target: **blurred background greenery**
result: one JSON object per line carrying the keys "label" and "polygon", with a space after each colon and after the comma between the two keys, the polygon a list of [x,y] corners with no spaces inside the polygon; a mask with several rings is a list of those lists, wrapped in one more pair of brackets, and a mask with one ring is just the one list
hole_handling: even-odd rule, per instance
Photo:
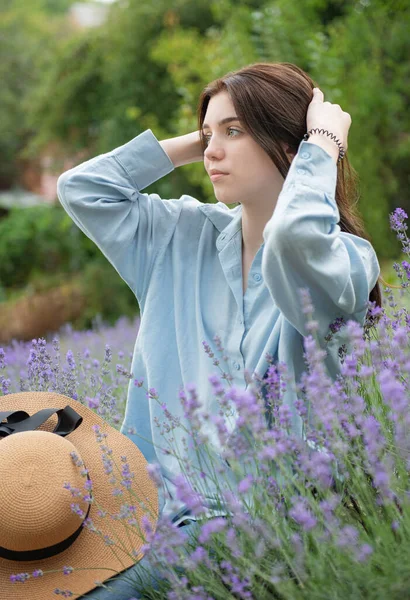
{"label": "blurred background greenery", "polygon": [[[127,142],[148,127],[161,139],[195,130],[197,98],[206,83],[227,72],[256,61],[291,61],[308,72],[325,94],[325,99],[339,104],[353,116],[349,138],[349,157],[360,178],[361,195],[360,209],[382,265],[382,274],[387,281],[397,283],[391,264],[400,256],[399,244],[389,229],[388,214],[398,206],[410,211],[410,0],[306,0],[294,3],[287,0],[129,0],[81,3],[65,0],[1,0],[0,21],[0,191],[34,186],[32,173],[45,168],[55,177],[69,166]],[[0,206],[0,342],[15,336],[28,339],[70,320],[76,328],[89,327],[97,313],[110,323],[122,315],[133,316],[138,310],[134,296],[91,242],[77,229],[54,198],[27,208]],[[213,202],[212,187],[200,163],[178,169],[155,185],[155,191],[165,198],[176,198],[187,192],[203,201]],[[89,6],[101,17],[96,26],[80,26],[74,16]]]}

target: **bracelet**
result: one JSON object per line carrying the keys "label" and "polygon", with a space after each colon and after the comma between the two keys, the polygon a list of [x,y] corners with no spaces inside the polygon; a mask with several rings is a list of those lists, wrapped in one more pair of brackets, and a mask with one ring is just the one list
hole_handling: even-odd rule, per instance
{"label": "bracelet", "polygon": [[335,135],[326,130],[318,128],[314,128],[310,130],[303,136],[303,140],[306,141],[309,139],[310,135],[314,133],[319,134],[324,134],[331,138],[337,145],[339,149],[339,154],[337,162],[338,163],[342,160],[346,152],[341,143],[340,140],[337,139]]}

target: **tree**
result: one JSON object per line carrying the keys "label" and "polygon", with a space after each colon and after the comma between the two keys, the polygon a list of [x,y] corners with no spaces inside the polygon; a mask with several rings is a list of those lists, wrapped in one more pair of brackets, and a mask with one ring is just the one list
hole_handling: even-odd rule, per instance
{"label": "tree", "polygon": [[[64,38],[66,32],[60,16],[46,15],[42,9],[42,5],[47,5],[46,0],[37,0],[28,6],[20,0],[8,0],[3,3],[0,15],[0,79],[2,83],[0,87],[0,189],[10,188],[18,179],[20,154],[27,144],[34,132],[29,118],[31,110],[30,96],[40,84],[43,75],[52,63],[56,39]],[[52,1],[47,3],[54,6],[53,12],[58,13],[69,4],[68,0]]]}

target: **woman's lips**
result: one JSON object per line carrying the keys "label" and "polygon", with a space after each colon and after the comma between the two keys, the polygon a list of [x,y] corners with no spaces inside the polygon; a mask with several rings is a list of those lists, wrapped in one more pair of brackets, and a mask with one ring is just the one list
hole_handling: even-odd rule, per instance
{"label": "woman's lips", "polygon": [[225,176],[227,176],[227,174],[223,173],[219,173],[211,175],[210,176],[211,182],[216,181]]}

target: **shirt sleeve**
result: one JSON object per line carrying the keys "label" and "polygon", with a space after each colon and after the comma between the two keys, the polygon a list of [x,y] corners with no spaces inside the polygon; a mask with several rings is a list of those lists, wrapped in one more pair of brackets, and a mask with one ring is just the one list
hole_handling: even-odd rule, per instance
{"label": "shirt sleeve", "polygon": [[302,140],[297,154],[293,160],[272,216],[266,225],[263,234],[265,246],[262,263],[262,273],[274,301],[286,319],[305,337],[308,333],[306,329],[306,316],[302,313],[299,288],[309,288],[314,308],[314,318],[319,324],[318,336],[321,343],[329,331],[329,326],[337,318],[354,319],[364,323],[369,295],[376,283],[380,272],[379,264],[373,247],[366,239],[341,231],[339,224],[340,216],[335,198],[337,167],[330,155],[320,147]]}
{"label": "shirt sleeve", "polygon": [[143,194],[141,190],[172,171],[174,165],[157,140],[151,130],[146,130],[128,143],[108,153],[95,157],[64,173],[59,177],[57,187],[59,199],[65,210],[82,231],[95,243],[134,292],[139,302],[145,297],[156,255],[162,247],[168,243],[175,229],[181,210],[181,203],[177,200],[163,200],[156,194]]}

